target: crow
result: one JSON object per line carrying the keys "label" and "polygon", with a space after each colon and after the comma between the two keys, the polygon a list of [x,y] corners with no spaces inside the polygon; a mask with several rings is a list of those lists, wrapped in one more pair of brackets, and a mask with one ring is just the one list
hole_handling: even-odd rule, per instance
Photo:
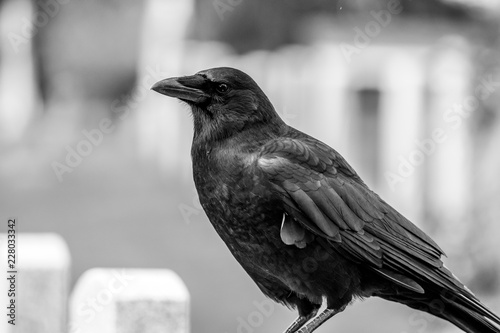
{"label": "crow", "polygon": [[[286,124],[278,115],[269,99],[250,76],[235,68],[221,67],[200,71],[194,75],[164,79],[154,84],[151,90],[181,100],[190,106],[194,124],[194,133],[191,151],[194,180],[201,204],[211,223],[236,259],[265,295],[273,300],[298,311],[298,317],[285,332],[311,333],[327,320],[345,309],[353,300],[375,296],[433,314],[454,324],[465,332],[477,333],[500,332],[500,318],[489,309],[442,264],[441,257],[445,253],[431,238],[367,187],[355,171],[338,152],[322,142]],[[317,314],[324,301],[327,305],[321,313]]]}

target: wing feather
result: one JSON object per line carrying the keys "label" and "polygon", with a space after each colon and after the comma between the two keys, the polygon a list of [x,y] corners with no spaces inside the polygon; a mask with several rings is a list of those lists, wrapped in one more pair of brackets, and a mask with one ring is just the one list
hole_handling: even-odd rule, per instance
{"label": "wing feather", "polygon": [[413,279],[427,279],[440,286],[459,286],[454,278],[443,268],[440,258],[443,252],[433,240],[381,199],[364,184],[354,171],[337,152],[320,142],[309,137],[281,138],[267,144],[255,162],[282,200],[285,212],[291,216],[295,224],[289,224],[285,230],[286,242],[291,243],[301,237],[300,226],[325,239],[333,246],[350,255],[353,259],[366,264],[381,275],[410,290],[421,293],[424,289]]}
{"label": "wing feather", "polygon": [[328,238],[334,239],[338,238],[339,234],[339,229],[337,225],[329,222],[325,216],[318,207],[310,196],[300,189],[295,191],[287,191],[287,192],[297,205],[315,224]]}

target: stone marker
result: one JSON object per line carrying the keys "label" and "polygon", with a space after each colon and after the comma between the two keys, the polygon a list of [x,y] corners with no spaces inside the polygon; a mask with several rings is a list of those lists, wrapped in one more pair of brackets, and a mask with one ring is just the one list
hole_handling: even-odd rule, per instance
{"label": "stone marker", "polygon": [[85,272],[78,281],[74,289],[70,302],[70,333],[92,333],[96,332],[107,333],[185,333],[189,332],[189,295],[186,287],[182,281],[174,272],[164,269],[129,269],[95,268]]}
{"label": "stone marker", "polygon": [[[67,333],[67,301],[69,285],[70,254],[66,242],[57,234],[39,234],[17,233],[16,242],[15,284],[14,291],[16,297],[8,297],[8,292],[11,286],[7,278],[13,274],[6,272],[12,270],[7,265],[7,249],[6,234],[0,234],[0,266],[2,270],[2,277],[0,281],[0,293],[1,311],[0,332],[13,333],[30,333],[34,332],[43,333]],[[8,323],[7,306],[11,299],[15,299],[15,326]]]}
{"label": "stone marker", "polygon": [[38,29],[37,24],[39,24],[35,15],[34,2],[29,0],[18,0],[16,1],[0,1],[0,30],[4,38],[0,39],[0,141],[5,144],[14,144],[20,141],[29,129],[32,122],[41,110],[39,104],[33,53],[33,41],[32,34],[36,34]]}
{"label": "stone marker", "polygon": [[134,126],[137,126],[138,153],[146,162],[155,161],[164,175],[169,175],[180,168],[178,156],[182,153],[180,142],[181,135],[183,131],[180,125],[183,114],[183,106],[174,99],[166,99],[149,90],[155,82],[169,77],[181,75],[181,67],[185,57],[186,39],[195,4],[194,0],[147,0],[145,3],[140,51],[138,60],[137,79],[139,83],[137,97],[132,99],[128,106],[138,110],[138,112],[131,112]]}

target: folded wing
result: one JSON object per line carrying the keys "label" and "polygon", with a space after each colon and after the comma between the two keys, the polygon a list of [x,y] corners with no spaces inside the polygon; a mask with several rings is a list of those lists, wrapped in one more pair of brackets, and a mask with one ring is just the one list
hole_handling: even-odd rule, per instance
{"label": "folded wing", "polygon": [[444,288],[455,290],[473,297],[455,277],[444,267],[440,258],[443,252],[432,239],[380,198],[365,185],[350,166],[336,151],[319,141],[305,136],[294,138],[279,138],[269,143],[263,148],[257,161],[257,165],[272,185],[273,190],[282,198],[285,212],[291,222],[283,221],[283,226],[288,222],[290,233],[288,239],[302,235],[295,223],[324,240],[331,246],[358,262],[366,265],[393,282],[419,293],[425,292],[417,281],[428,281]]}

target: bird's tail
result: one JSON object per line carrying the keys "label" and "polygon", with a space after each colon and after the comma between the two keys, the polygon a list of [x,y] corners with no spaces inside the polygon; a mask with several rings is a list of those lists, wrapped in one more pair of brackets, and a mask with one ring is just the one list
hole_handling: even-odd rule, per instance
{"label": "bird's tail", "polygon": [[440,312],[438,308],[436,314],[432,310],[427,312],[435,314],[447,320],[468,333],[500,333],[500,318],[480,302],[477,298],[459,294],[460,295],[455,295],[451,298],[441,297],[444,306]]}
{"label": "bird's tail", "polygon": [[483,304],[479,300],[476,296],[465,287],[458,287],[458,282],[456,288],[424,288],[428,290],[424,294],[399,290],[399,293],[383,294],[379,294],[378,296],[391,301],[402,303],[412,308],[432,314],[450,322],[467,333],[500,333],[500,318]]}
{"label": "bird's tail", "polygon": [[432,292],[419,295],[415,294],[411,296],[407,295],[389,296],[381,296],[384,298],[399,302],[407,305],[413,308],[435,315],[452,323],[467,333],[500,333],[500,318],[483,304],[471,293],[465,290],[460,291],[456,290],[453,291],[445,290],[441,292]]}

